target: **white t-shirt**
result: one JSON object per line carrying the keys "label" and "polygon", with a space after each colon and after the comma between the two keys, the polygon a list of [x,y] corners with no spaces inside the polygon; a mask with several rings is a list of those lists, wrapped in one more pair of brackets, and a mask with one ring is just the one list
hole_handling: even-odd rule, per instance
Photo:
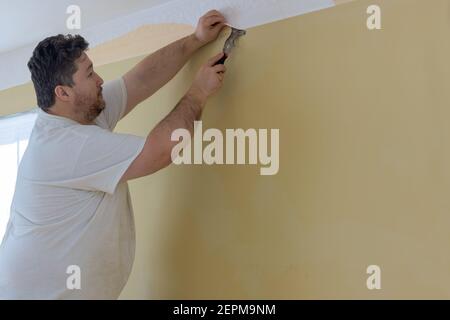
{"label": "white t-shirt", "polygon": [[[40,109],[25,153],[19,166],[16,187],[11,207],[11,215],[3,241],[0,247],[0,299],[117,299],[129,276],[134,258],[135,238],[133,212],[127,183],[118,183],[125,171],[142,150],[145,143],[145,138],[127,134],[112,133],[113,129],[125,112],[127,94],[123,79],[119,79],[104,84],[103,91],[106,107],[95,121],[96,125],[82,125],[70,119],[48,114]],[[77,289],[78,282],[82,288]]]}

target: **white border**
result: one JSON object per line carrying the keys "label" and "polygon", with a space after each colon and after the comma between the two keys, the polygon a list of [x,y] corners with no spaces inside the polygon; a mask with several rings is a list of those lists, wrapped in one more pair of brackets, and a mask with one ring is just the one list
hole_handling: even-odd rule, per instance
{"label": "white border", "polygon": [[[88,29],[77,32],[66,30],[60,33],[78,33],[84,36],[90,44],[91,48],[119,37],[147,24],[173,23],[188,24],[195,26],[200,16],[212,9],[216,9],[222,12],[231,26],[244,29],[299,15],[335,6],[334,0],[174,0],[164,4],[139,11],[107,22]],[[39,41],[37,42],[13,51],[0,54],[0,69],[2,73],[0,80],[0,90],[4,90],[30,81],[30,74],[26,65],[34,48]]]}

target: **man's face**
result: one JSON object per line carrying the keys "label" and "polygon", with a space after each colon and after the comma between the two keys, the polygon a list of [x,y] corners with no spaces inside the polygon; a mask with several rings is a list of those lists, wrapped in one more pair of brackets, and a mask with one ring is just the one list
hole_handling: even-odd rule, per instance
{"label": "man's face", "polygon": [[102,95],[102,88],[103,80],[95,71],[94,73],[92,62],[84,52],[81,57],[75,61],[77,68],[77,72],[73,75],[74,85],[72,88],[74,93],[74,108],[75,113],[79,114],[84,118],[86,122],[92,122],[101,112],[105,107],[105,102]]}

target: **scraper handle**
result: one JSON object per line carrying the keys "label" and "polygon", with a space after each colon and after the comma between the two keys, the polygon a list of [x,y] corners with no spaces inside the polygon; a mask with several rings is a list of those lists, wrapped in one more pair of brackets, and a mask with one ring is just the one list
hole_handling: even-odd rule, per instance
{"label": "scraper handle", "polygon": [[222,64],[222,66],[225,62],[225,61],[228,57],[226,53],[224,53],[223,57],[214,64],[215,65]]}

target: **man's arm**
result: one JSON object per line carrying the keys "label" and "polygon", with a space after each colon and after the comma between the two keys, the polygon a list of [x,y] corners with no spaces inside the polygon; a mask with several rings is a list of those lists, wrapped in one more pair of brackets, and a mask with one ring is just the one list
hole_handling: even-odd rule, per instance
{"label": "man's arm", "polygon": [[191,35],[174,42],[148,56],[123,76],[125,83],[128,97],[127,104],[124,116],[128,114],[135,106],[149,97],[171,80],[185,64],[196,50],[211,41],[216,39],[225,24],[225,19],[218,11],[212,10],[200,18],[196,31]]}
{"label": "man's arm", "polygon": [[224,65],[214,65],[224,55],[222,53],[208,60],[208,63],[201,67],[190,89],[171,112],[149,133],[142,151],[131,164],[120,180],[122,182],[148,175],[168,166],[172,161],[171,156],[172,148],[180,142],[171,140],[172,132],[179,128],[187,129],[193,136],[194,126],[194,121],[199,120],[208,97],[215,93],[222,85],[226,69]]}

